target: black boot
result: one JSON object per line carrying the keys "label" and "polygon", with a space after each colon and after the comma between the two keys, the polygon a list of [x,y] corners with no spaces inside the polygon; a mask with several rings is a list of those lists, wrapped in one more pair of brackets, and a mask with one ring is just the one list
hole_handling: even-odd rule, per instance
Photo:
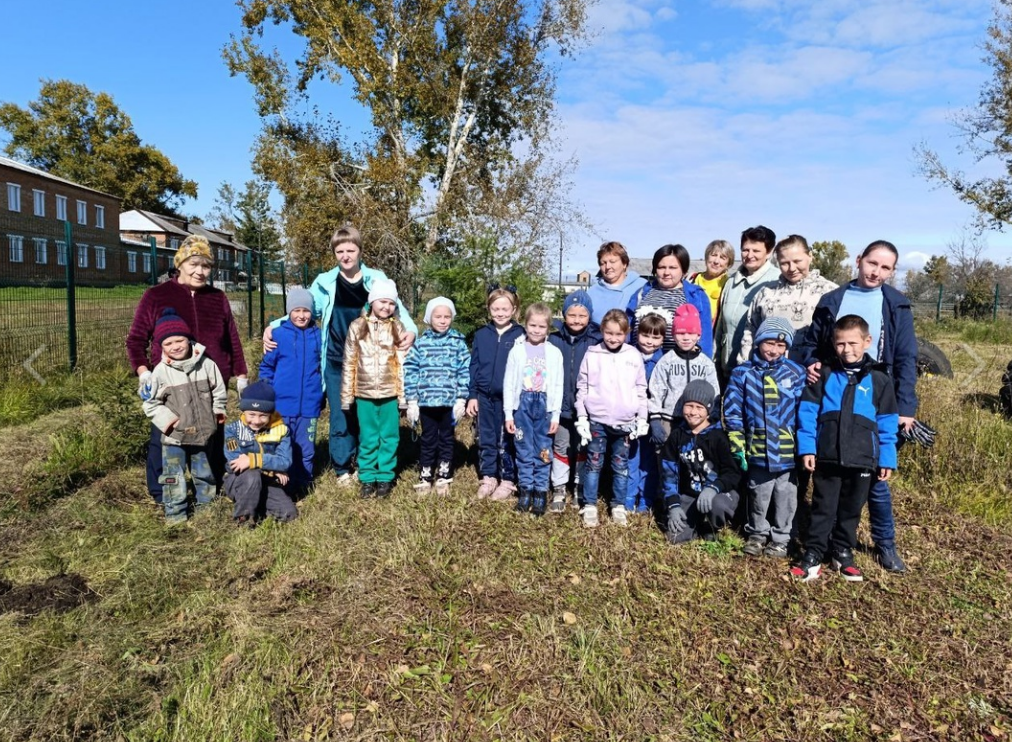
{"label": "black boot", "polygon": [[547,506],[547,496],[548,494],[546,490],[534,490],[532,498],[532,506],[531,511],[535,516],[540,517],[545,514]]}
{"label": "black boot", "polygon": [[517,512],[529,512],[531,508],[531,497],[532,495],[531,490],[521,487],[518,491],[518,500],[515,508]]}

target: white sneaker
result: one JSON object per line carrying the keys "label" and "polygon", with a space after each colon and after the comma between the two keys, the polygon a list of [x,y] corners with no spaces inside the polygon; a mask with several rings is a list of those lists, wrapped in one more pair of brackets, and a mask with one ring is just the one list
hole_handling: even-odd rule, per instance
{"label": "white sneaker", "polygon": [[597,506],[587,504],[582,510],[583,525],[588,528],[592,528],[597,527],[599,523]]}
{"label": "white sneaker", "polygon": [[451,484],[453,480],[452,478],[437,478],[434,485],[437,496],[438,495],[445,495],[449,493]]}
{"label": "white sneaker", "polygon": [[346,487],[354,485],[358,481],[357,472],[347,472],[339,475],[336,480],[337,487]]}
{"label": "white sneaker", "polygon": [[623,505],[617,505],[612,507],[612,521],[617,525],[624,527],[628,525],[627,513]]}

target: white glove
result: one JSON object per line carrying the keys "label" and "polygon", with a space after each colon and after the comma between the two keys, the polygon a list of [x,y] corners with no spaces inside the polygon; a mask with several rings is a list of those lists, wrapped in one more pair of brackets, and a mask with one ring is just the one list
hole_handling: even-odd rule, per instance
{"label": "white glove", "polygon": [[410,426],[413,427],[417,424],[420,418],[420,411],[418,402],[415,399],[407,402],[406,414],[406,418]]}
{"label": "white glove", "polygon": [[249,383],[248,377],[236,377],[236,388],[237,392],[240,396]]}
{"label": "white glove", "polygon": [[581,439],[581,445],[584,446],[588,445],[591,440],[590,423],[588,418],[584,417],[580,417],[577,421],[575,427],[577,433]]}
{"label": "white glove", "polygon": [[635,428],[629,435],[629,440],[632,441],[638,439],[636,438],[645,437],[649,432],[649,422],[645,419],[641,418],[637,418]]}
{"label": "white glove", "polygon": [[456,400],[453,406],[452,413],[453,420],[456,425],[465,415],[466,404],[466,400],[461,398]]}
{"label": "white glove", "polygon": [[152,372],[149,370],[144,372],[139,376],[138,395],[142,401],[148,401],[152,395]]}

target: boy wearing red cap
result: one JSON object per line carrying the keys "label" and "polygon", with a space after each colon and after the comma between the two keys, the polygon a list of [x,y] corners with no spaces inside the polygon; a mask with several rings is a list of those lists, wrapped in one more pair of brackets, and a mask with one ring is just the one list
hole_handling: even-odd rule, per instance
{"label": "boy wearing red cap", "polygon": [[189,327],[173,308],[166,308],[156,323],[153,332],[154,344],[161,349],[161,360],[151,373],[151,397],[143,403],[144,412],[162,433],[162,499],[167,525],[182,523],[187,520],[187,491],[185,472],[188,465],[194,484],[197,509],[212,502],[216,493],[216,482],[208,460],[208,448],[219,424],[224,422],[227,391],[224,379],[218,367],[206,354],[204,346],[194,341]]}

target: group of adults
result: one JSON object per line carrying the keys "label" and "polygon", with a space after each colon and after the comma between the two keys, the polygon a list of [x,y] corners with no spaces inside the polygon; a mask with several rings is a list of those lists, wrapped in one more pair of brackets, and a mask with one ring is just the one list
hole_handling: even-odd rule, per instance
{"label": "group of adults", "polygon": [[[887,371],[894,382],[902,429],[911,429],[916,411],[917,347],[911,305],[904,295],[887,283],[895,272],[899,253],[893,244],[880,239],[869,244],[856,260],[856,278],[839,287],[812,268],[812,250],[804,237],[793,234],[777,243],[773,230],[761,225],[743,231],[740,243],[740,263],[735,267],[734,250],[728,242],[719,239],[707,245],[705,256],[708,270],[689,276],[689,253],[682,245],[665,245],[655,252],[652,263],[653,278],[646,279],[630,268],[629,252],[618,242],[605,242],[597,252],[599,271],[588,290],[593,303],[593,320],[599,322],[607,311],[620,308],[634,318],[638,304],[671,308],[687,302],[699,309],[703,331],[699,347],[714,360],[723,385],[733,369],[750,358],[753,333],[768,316],[786,319],[794,330],[794,342],[788,356],[807,368],[809,382],[816,381],[822,364],[834,358],[833,329],[837,317],[856,313],[868,322],[874,342],[869,352]],[[873,484],[868,503],[876,559],[888,570],[900,572],[906,569],[895,548],[895,526],[890,488],[884,480]],[[726,262],[726,278],[709,278],[720,271]]]}
{"label": "group of adults", "polygon": [[[870,324],[875,341],[874,356],[887,367],[895,383],[902,427],[911,426],[917,406],[915,391],[917,348],[910,305],[902,294],[886,283],[895,271],[898,254],[891,242],[872,242],[857,259],[857,278],[840,288],[812,269],[812,251],[804,238],[795,234],[777,243],[773,231],[760,225],[742,232],[738,267],[731,244],[717,239],[705,248],[707,264],[713,274],[726,262],[726,278],[708,281],[705,272],[689,281],[690,258],[685,246],[668,244],[655,251],[650,280],[631,270],[628,252],[620,242],[605,242],[597,252],[599,272],[588,289],[593,303],[593,321],[599,322],[610,309],[632,310],[640,303],[672,309],[689,302],[701,313],[701,350],[713,357],[722,381],[750,354],[752,332],[769,316],[783,317],[793,325],[796,339],[789,356],[809,367],[810,377],[817,374],[820,363],[833,357],[832,327],[836,317],[848,313],[861,314]],[[247,369],[238,330],[225,293],[209,285],[214,256],[204,237],[190,236],[174,255],[175,276],[145,291],[127,338],[128,357],[141,382],[160,359],[160,349],[151,346],[155,324],[165,308],[172,308],[186,322],[227,381],[235,376],[239,392],[246,385]],[[372,282],[386,275],[363,264],[361,235],[352,227],[341,227],[330,240],[336,267],[317,276],[311,287],[322,332],[322,367],[329,407],[331,465],[339,478],[350,478],[357,437],[355,418],[342,411],[339,398],[346,329],[364,308]],[[903,569],[896,552],[891,496],[886,482],[877,482],[868,498],[873,537],[883,565]],[[147,486],[154,500],[161,501],[161,447],[159,431],[152,425],[147,468]],[[418,331],[405,311],[401,316],[410,331],[403,344],[409,347]],[[219,481],[224,472],[224,456],[210,462]],[[266,350],[273,346],[270,327],[263,333]],[[673,347],[673,338],[666,338],[667,347]]]}

